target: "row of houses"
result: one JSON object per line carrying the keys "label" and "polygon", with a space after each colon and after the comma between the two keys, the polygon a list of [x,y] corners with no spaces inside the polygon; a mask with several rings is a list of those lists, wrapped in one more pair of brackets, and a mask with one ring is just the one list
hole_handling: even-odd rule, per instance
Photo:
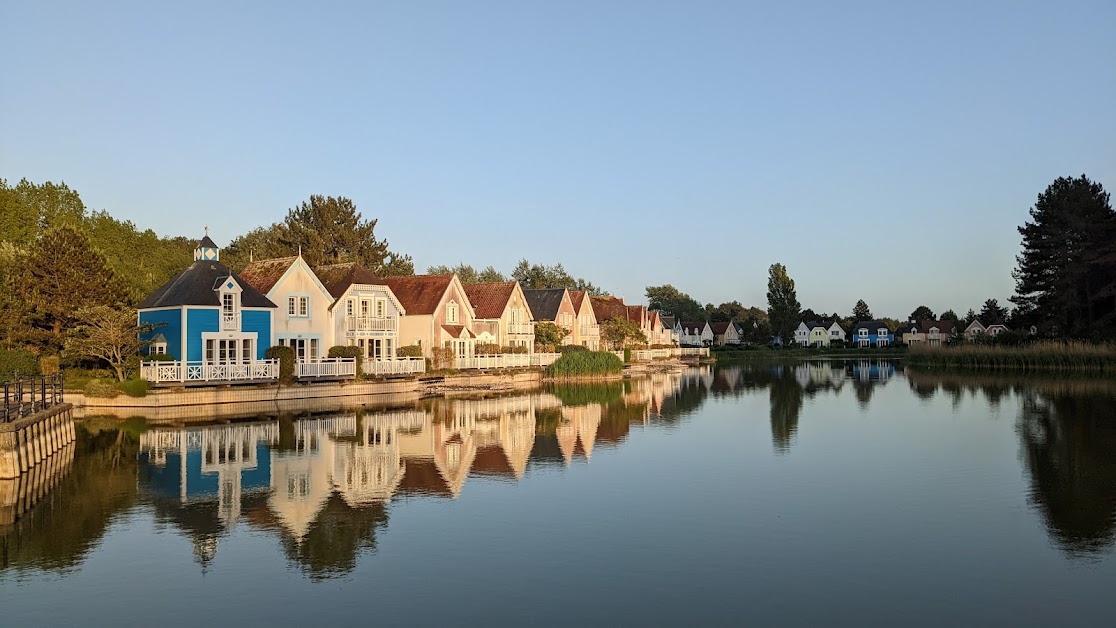
{"label": "row of houses", "polygon": [[[562,345],[579,345],[595,351],[603,347],[600,323],[620,317],[637,324],[651,345],[676,343],[672,327],[665,326],[658,312],[649,312],[644,305],[626,305],[622,299],[566,289],[525,290],[515,281],[464,285],[456,274],[379,277],[356,262],[312,268],[300,255],[252,262],[239,275],[220,262],[220,250],[207,234],[197,245],[192,263],[138,305],[138,321],[156,328],[144,339],[150,341],[149,353],[169,355],[170,360],[146,365],[145,378],[158,381],[265,380],[278,377],[278,365],[264,356],[269,347],[279,345],[293,349],[300,377],[333,377],[354,375],[356,366],[341,360],[327,360],[331,346],[358,347],[367,373],[390,375],[421,372],[436,348],[450,349],[462,367],[469,367],[479,345],[509,347],[521,355],[531,356],[535,351],[535,325],[546,320],[568,330]],[[529,357],[520,359],[523,366],[534,364]]]}
{"label": "row of houses", "polygon": [[1001,324],[986,325],[977,318],[961,333],[951,320],[933,320],[911,321],[892,331],[883,321],[857,321],[847,333],[838,320],[802,321],[793,334],[795,343],[807,347],[824,347],[837,343],[859,347],[886,347],[901,342],[907,345],[918,345],[939,346],[962,333],[971,340],[983,336],[995,336],[1009,329]]}

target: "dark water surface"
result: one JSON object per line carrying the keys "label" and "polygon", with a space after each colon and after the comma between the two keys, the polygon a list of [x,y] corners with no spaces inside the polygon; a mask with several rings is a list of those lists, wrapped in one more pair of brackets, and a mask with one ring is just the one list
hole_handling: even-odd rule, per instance
{"label": "dark water surface", "polygon": [[142,421],[88,420],[53,489],[17,521],[0,521],[0,624],[290,625],[315,623],[516,625],[691,624],[1113,625],[1116,620],[1116,385],[1110,382],[908,374],[883,361],[770,367],[720,367],[609,385],[554,388],[515,396],[440,399],[390,411],[328,414],[182,429],[146,426]]}

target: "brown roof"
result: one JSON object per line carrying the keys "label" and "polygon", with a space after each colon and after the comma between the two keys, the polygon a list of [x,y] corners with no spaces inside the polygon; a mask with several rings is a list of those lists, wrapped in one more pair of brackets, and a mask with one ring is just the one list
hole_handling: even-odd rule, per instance
{"label": "brown roof", "polygon": [[569,294],[575,310],[575,311],[579,313],[588,291],[580,290],[570,290]]}
{"label": "brown roof", "polygon": [[513,281],[506,282],[484,283],[464,284],[464,290],[474,309],[477,319],[497,319],[501,317],[514,291],[517,282]]}
{"label": "brown roof", "polygon": [[446,497],[453,497],[453,493],[445,479],[432,461],[412,459],[405,459],[405,472],[398,488],[400,494],[407,495],[428,495]]}
{"label": "brown roof", "polygon": [[590,296],[590,302],[594,311],[595,317],[599,323],[614,318],[627,318],[627,309],[622,299],[611,296]]}
{"label": "brown roof", "polygon": [[453,280],[453,274],[447,275],[421,275],[384,277],[379,282],[388,286],[402,304],[408,315],[430,315],[434,313]]}
{"label": "brown roof", "polygon": [[928,333],[932,327],[938,327],[940,334],[948,334],[952,333],[953,327],[953,321],[946,319],[936,321],[930,320],[921,321],[920,326],[923,333]]}
{"label": "brown roof", "polygon": [[250,262],[240,274],[241,279],[260,292],[265,294],[269,292],[298,258],[295,256]]}
{"label": "brown roof", "polygon": [[516,474],[502,448],[498,446],[486,446],[478,449],[473,461],[471,472],[476,475],[497,476],[515,478]]}
{"label": "brown roof", "polygon": [[334,298],[340,298],[353,283],[375,285],[384,285],[384,281],[369,270],[358,263],[352,262],[319,267],[314,271],[320,281]]}
{"label": "brown roof", "polygon": [[460,339],[464,330],[465,330],[464,326],[456,325],[442,325],[442,329],[448,333],[451,337],[456,339]]}
{"label": "brown roof", "polygon": [[626,305],[626,315],[629,320],[639,325],[643,325],[645,309],[643,305]]}
{"label": "brown roof", "polygon": [[727,333],[729,326],[733,324],[730,322],[710,322],[709,325],[711,329],[715,335],[723,335]]}

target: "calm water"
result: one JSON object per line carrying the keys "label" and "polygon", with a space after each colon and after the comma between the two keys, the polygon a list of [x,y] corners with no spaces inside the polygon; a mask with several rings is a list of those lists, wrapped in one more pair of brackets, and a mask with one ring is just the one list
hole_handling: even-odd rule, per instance
{"label": "calm water", "polygon": [[774,367],[722,367],[611,385],[559,388],[507,397],[441,399],[388,411],[326,414],[193,428],[149,428],[141,421],[89,420],[53,489],[16,523],[0,524],[0,625],[147,623],[159,625],[281,625],[330,622],[385,624],[695,624],[1113,625],[1116,606],[1116,384],[1100,381],[1031,380],[905,374],[886,362]]}

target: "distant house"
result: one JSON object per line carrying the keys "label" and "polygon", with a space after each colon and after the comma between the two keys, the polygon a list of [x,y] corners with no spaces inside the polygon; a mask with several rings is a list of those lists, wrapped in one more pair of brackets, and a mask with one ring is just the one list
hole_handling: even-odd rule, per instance
{"label": "distant house", "polygon": [[835,319],[830,322],[828,327],[829,341],[831,344],[836,341],[843,343],[847,340],[846,332],[838,320]]}
{"label": "distant house", "polygon": [[674,316],[663,314],[660,312],[659,317],[664,329],[664,333],[667,334],[668,344],[676,345],[680,344],[680,340],[676,326],[677,320]]}
{"label": "distant house", "polygon": [[166,368],[178,368],[178,376],[169,379],[187,380],[260,379],[260,371],[250,367],[265,358],[265,352],[270,345],[276,304],[221,263],[219,247],[206,235],[195,247],[193,264],[177,274],[138,305],[138,322],[156,325],[157,329],[149,334],[147,340],[159,339],[165,351],[179,363]]}
{"label": "distant house", "polygon": [[532,323],[533,316],[525,295],[517,281],[464,284],[465,291],[476,313],[476,318],[473,329],[478,343],[484,343],[510,347],[521,347],[531,352],[534,346],[534,327]]}
{"label": "distant house", "polygon": [[954,333],[953,321],[948,320],[925,320],[918,322],[910,321],[895,331],[895,340],[911,345],[925,344],[929,346],[939,346],[949,341]]}
{"label": "distant house", "polygon": [[894,342],[894,336],[886,324],[880,321],[857,321],[853,326],[849,334],[849,338],[851,343],[858,347],[884,347],[891,346]]}
{"label": "distant house", "polygon": [[419,345],[425,357],[432,357],[432,347],[451,348],[457,357],[473,357],[475,350],[475,336],[472,330],[475,318],[475,313],[457,274],[443,275],[425,275],[385,277],[381,279],[397,298],[406,312],[400,319],[399,336],[400,346]]}
{"label": "distant house", "polygon": [[523,291],[535,322],[552,322],[569,332],[563,339],[561,344],[569,345],[574,343],[573,331],[577,314],[568,290],[564,288],[557,289],[531,289]]}
{"label": "distant house", "polygon": [[679,322],[678,325],[681,344],[691,346],[711,346],[715,340],[715,336],[709,323],[702,321],[693,321],[689,322]]}
{"label": "distant house", "polygon": [[837,321],[803,321],[795,330],[795,342],[801,346],[826,347],[837,341],[844,342],[846,338],[844,330]]}
{"label": "distant house", "polygon": [[985,324],[979,319],[974,319],[966,328],[964,334],[971,339],[985,335],[993,337],[1010,330],[1005,325],[997,323],[989,324]]}
{"label": "distant house", "polygon": [[573,331],[574,343],[595,351],[600,348],[600,327],[597,319],[588,293],[583,290],[570,290],[569,294],[575,313],[575,322]]}
{"label": "distant house", "polygon": [[711,322],[707,324],[714,335],[713,344],[717,346],[734,345],[739,345],[741,342],[739,331],[735,323],[728,321],[723,322]]}

